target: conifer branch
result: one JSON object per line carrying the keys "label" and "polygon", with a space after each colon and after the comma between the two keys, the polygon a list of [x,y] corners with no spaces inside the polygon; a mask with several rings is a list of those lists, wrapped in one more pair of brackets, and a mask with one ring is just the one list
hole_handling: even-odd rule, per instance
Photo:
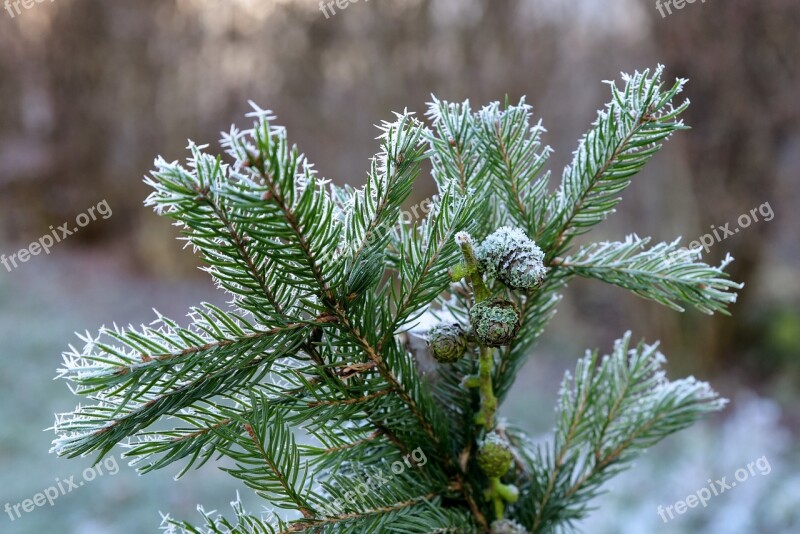
{"label": "conifer branch", "polygon": [[617,195],[629,185],[630,180],[661,147],[661,143],[674,132],[686,128],[677,118],[688,106],[688,101],[676,106],[672,103],[673,98],[681,92],[686,80],[678,79],[670,89],[662,91],[663,66],[659,66],[652,74],[647,70],[630,75],[623,75],[624,87],[620,90],[611,82],[612,101],[599,114],[594,126],[584,137],[575,153],[572,164],[565,169],[561,186],[552,199],[553,213],[547,227],[535,239],[553,257],[566,249],[572,238],[586,231],[612,213],[619,200]]}
{"label": "conifer branch", "polygon": [[532,125],[532,107],[526,104],[524,98],[516,105],[506,105],[504,109],[496,102],[484,107],[479,113],[477,122],[479,146],[487,162],[488,172],[494,176],[493,184],[498,195],[516,226],[524,228],[529,235],[537,235],[547,217],[549,208],[547,190],[550,172],[542,172],[552,151],[549,146],[542,146],[541,138],[546,131],[540,122]]}
{"label": "conifer branch", "polygon": [[736,302],[736,294],[732,290],[741,289],[742,285],[729,280],[723,270],[733,259],[728,256],[719,267],[712,267],[699,261],[700,251],[679,247],[679,240],[669,243],[660,243],[649,249],[645,249],[650,239],[631,235],[623,242],[608,242],[596,243],[583,248],[567,258],[554,260],[554,264],[570,273],[599,280],[628,289],[641,296],[663,304],[678,311],[685,311],[680,304],[690,305],[705,313],[721,312],[727,314],[726,305]]}
{"label": "conifer branch", "polygon": [[425,221],[417,227],[408,228],[401,226],[396,237],[395,245],[400,259],[396,274],[402,289],[398,294],[391,282],[385,285],[382,295],[393,307],[386,313],[393,318],[378,344],[379,349],[397,333],[400,328],[414,320],[415,316],[450,286],[449,268],[457,262],[461,252],[454,239],[457,233],[471,229],[470,210],[474,208],[474,196],[460,196],[451,184],[442,193]]}
{"label": "conifer branch", "polygon": [[466,195],[471,191],[475,194],[482,195],[489,189],[490,182],[485,180],[486,160],[481,156],[477,136],[477,123],[469,102],[455,103],[439,100],[433,97],[426,114],[432,123],[432,131],[428,137],[432,152],[433,176],[436,181],[440,191],[447,190],[454,183],[459,194]]}
{"label": "conifer branch", "polygon": [[[706,384],[690,379],[667,381],[655,344],[630,348],[627,334],[604,360],[589,353],[563,382],[554,439],[536,447],[522,431],[496,419],[496,413],[573,275],[613,284],[680,311],[686,304],[705,312],[725,312],[741,286],[729,280],[723,269],[701,263],[698,252],[680,248],[677,241],[648,247],[648,240],[632,236],[621,242],[593,243],[571,252],[571,241],[613,212],[621,192],[671,133],[684,128],[678,117],[688,104],[672,104],[684,81],[663,89],[661,68],[623,77],[624,87],[611,86],[612,99],[581,142],[555,193],[548,192],[547,148],[528,104],[492,103],[475,112],[469,104],[434,100],[428,107],[429,128],[407,111],[380,125],[380,145],[362,188],[338,187],[319,177],[269,112],[254,106],[250,130],[231,129],[221,141],[231,163],[192,143],[187,164],[158,160],[147,182],[154,190],[145,202],[183,227],[184,238],[201,256],[216,284],[233,296],[232,313],[206,304],[192,310],[188,328],[164,316],[148,327],[102,329],[96,338],[86,333],[82,350],[70,347],[58,376],[91,402],[56,418],[54,450],[64,456],[107,453],[119,443],[142,473],[183,460],[182,474],[220,455],[234,461],[228,471],[280,510],[254,517],[235,501],[232,520],[204,511],[201,529],[165,516],[161,528],[169,533],[405,532],[489,532],[523,525],[534,534],[569,528],[589,511],[589,501],[643,450],[725,404]],[[422,222],[404,222],[400,211],[428,158],[438,189]],[[163,420],[178,420],[173,427],[149,429]],[[426,339],[428,354],[420,354],[419,333]],[[430,355],[438,362],[433,372],[425,372]],[[294,430],[303,431],[305,443],[296,443]]]}
{"label": "conifer branch", "polygon": [[189,148],[192,154],[188,170],[176,162],[168,163],[160,157],[156,162],[156,169],[146,181],[154,190],[145,202],[159,213],[174,219],[183,227],[186,238],[202,255],[208,265],[206,269],[220,286],[235,296],[237,304],[268,324],[283,317],[291,298],[285,285],[279,283],[280,273],[273,260],[256,249],[250,236],[254,226],[233,222],[234,210],[220,192],[228,179],[228,168],[217,159],[202,152],[203,147],[190,143]]}
{"label": "conifer branch", "polygon": [[367,182],[363,189],[352,194],[345,208],[346,217],[345,222],[344,244],[352,256],[352,264],[356,266],[366,250],[384,250],[391,233],[400,216],[400,208],[411,192],[413,184],[420,172],[420,162],[425,154],[424,127],[407,112],[403,114],[397,114],[397,120],[392,123],[384,122],[381,127],[382,134],[380,138],[382,142],[381,152],[373,159]]}
{"label": "conifer branch", "polygon": [[665,359],[656,346],[642,344],[630,349],[630,332],[615,344],[612,354],[599,361],[596,351],[579,361],[574,378],[568,373],[565,377],[560,395],[555,440],[536,451],[535,461],[530,467],[534,478],[523,490],[522,505],[533,532],[544,531],[561,522],[568,524],[585,514],[588,500],[595,496],[607,479],[625,469],[645,449],[655,444],[666,436],[691,424],[704,415],[720,410],[727,401],[718,397],[707,384],[691,378],[669,382],[661,368]]}

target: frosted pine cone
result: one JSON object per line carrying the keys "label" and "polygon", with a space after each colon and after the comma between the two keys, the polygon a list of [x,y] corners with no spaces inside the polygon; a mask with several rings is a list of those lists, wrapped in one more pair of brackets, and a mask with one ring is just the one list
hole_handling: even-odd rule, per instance
{"label": "frosted pine cone", "polygon": [[488,275],[499,279],[507,286],[514,289],[529,289],[539,287],[544,279],[547,270],[544,264],[544,253],[521,229],[505,226],[490,234],[476,249],[476,256],[480,262],[483,269]]}
{"label": "frosted pine cone", "polygon": [[473,331],[477,339],[484,345],[490,347],[497,347],[509,344],[516,336],[521,326],[519,312],[515,304],[502,298],[495,298],[477,303],[470,311],[470,319]]}

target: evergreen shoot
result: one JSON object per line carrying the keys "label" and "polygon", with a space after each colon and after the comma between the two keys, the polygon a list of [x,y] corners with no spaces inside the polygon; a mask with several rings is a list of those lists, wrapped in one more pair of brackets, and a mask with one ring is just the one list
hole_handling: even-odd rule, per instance
{"label": "evergreen shoot", "polygon": [[[685,81],[664,85],[661,67],[610,82],[611,100],[582,139],[558,186],[550,188],[544,132],[528,104],[493,103],[476,111],[469,104],[432,100],[424,122],[407,111],[380,125],[379,147],[362,188],[339,187],[320,177],[269,112],[253,106],[252,127],[223,134],[224,157],[209,153],[207,147],[191,144],[186,164],[158,159],[146,182],[153,190],[145,203],[176,223],[216,284],[232,297],[230,310],[203,303],[190,310],[187,327],[159,314],[150,326],[103,328],[66,352],[59,374],[85,403],[56,418],[54,452],[65,457],[92,455],[99,460],[118,445],[142,474],[177,463],[182,473],[221,457],[223,468],[264,499],[265,509],[247,512],[237,499],[230,514],[205,513],[196,525],[165,516],[161,529],[169,533],[570,532],[609,478],[626,469],[647,448],[725,404],[707,384],[692,379],[668,381],[657,344],[635,343],[625,333],[606,357],[590,351],[565,376],[558,398],[553,437],[535,441],[497,413],[572,277],[579,276],[610,283],[671,308],[725,313],[740,288],[719,268],[701,262],[700,251],[684,248],[676,241],[653,245],[637,236],[579,247],[572,242],[611,214],[631,180],[672,133],[685,128],[679,117],[689,104],[674,102]],[[429,165],[438,190],[421,220],[406,220],[401,211],[425,165]],[[412,342],[421,325],[426,325],[422,344]]]}

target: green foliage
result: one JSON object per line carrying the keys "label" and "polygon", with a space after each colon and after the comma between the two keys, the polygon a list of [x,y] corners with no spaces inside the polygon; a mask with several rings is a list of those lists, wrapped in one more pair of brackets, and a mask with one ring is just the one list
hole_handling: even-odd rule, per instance
{"label": "green foliage", "polygon": [[646,72],[623,76],[624,88],[619,90],[611,81],[612,101],[599,114],[593,128],[586,133],[574,155],[573,161],[564,171],[561,186],[549,200],[550,218],[536,241],[552,257],[565,250],[573,237],[587,231],[612,213],[620,199],[618,195],[630,184],[630,180],[661,147],[661,143],[674,132],[686,127],[677,118],[688,106],[688,100],[675,106],[672,101],[685,85],[685,80],[679,80],[668,90],[662,91],[661,74],[663,69],[659,67],[652,77]]}
{"label": "green foliage", "polygon": [[709,314],[716,312],[727,313],[726,306],[736,301],[736,294],[730,291],[740,286],[725,277],[723,269],[733,258],[727,257],[721,266],[716,268],[701,262],[699,250],[692,250],[680,247],[677,240],[671,243],[661,243],[649,249],[645,249],[650,239],[635,236],[628,236],[624,242],[610,242],[596,243],[580,249],[559,263],[561,268],[577,275],[596,279],[628,289],[645,298],[653,300],[678,311],[684,311],[682,304],[690,305],[701,311]]}
{"label": "green foliage", "polygon": [[[724,404],[706,385],[692,380],[667,381],[660,368],[664,358],[649,344],[630,349],[627,334],[601,362],[594,353],[580,361],[575,375],[564,380],[554,441],[537,446],[504,422],[495,427],[492,416],[551,316],[570,277],[579,275],[611,283],[681,311],[684,304],[712,314],[735,300],[735,288],[721,269],[701,263],[696,252],[665,243],[645,250],[646,241],[632,236],[621,243],[599,243],[571,251],[571,240],[611,214],[622,190],[671,133],[684,127],[677,117],[687,104],[672,104],[684,82],[663,90],[660,69],[624,77],[622,89],[612,84],[612,100],[582,141],[557,190],[549,192],[541,124],[532,124],[531,106],[493,103],[474,113],[469,105],[434,100],[429,109],[430,128],[406,112],[381,125],[380,146],[363,188],[337,187],[319,177],[267,111],[255,108],[251,130],[232,130],[222,138],[228,162],[192,143],[187,165],[159,160],[147,183],[154,189],[146,203],[177,223],[217,284],[233,297],[231,312],[205,305],[192,310],[188,328],[162,316],[150,327],[102,329],[98,336],[84,335],[82,348],[69,348],[59,375],[90,402],[56,418],[54,451],[63,456],[106,454],[119,443],[142,473],[180,462],[184,472],[220,455],[228,460],[227,471],[270,503],[274,510],[255,517],[234,502],[234,522],[208,512],[201,527],[165,517],[162,529],[169,532],[486,532],[495,516],[513,519],[534,533],[564,529],[583,516],[603,483],[647,447]],[[423,375],[404,334],[420,319],[439,312],[468,330],[474,300],[503,299],[519,312],[519,325],[505,347],[470,346],[458,362],[438,365],[434,376]],[[468,233],[481,240],[505,224],[531,238],[536,261],[512,262],[519,272],[533,265],[538,271],[527,289],[514,289],[477,268]],[[479,445],[491,430],[506,441],[516,462],[501,483],[482,474],[476,458]],[[438,190],[423,221],[404,221],[400,213],[425,160],[430,160]],[[453,271],[469,278],[453,283]]]}
{"label": "green foliage", "polygon": [[604,482],[627,467],[639,453],[667,436],[688,426],[704,415],[721,409],[727,401],[718,398],[707,384],[690,378],[669,382],[661,368],[665,360],[655,345],[640,344],[630,350],[630,332],[615,344],[612,354],[599,360],[596,351],[578,361],[574,376],[566,374],[560,393],[554,440],[543,445],[532,447],[517,437],[518,449],[524,457],[529,477],[523,485],[523,493],[529,501],[519,509],[523,522],[535,531],[548,531],[560,526],[567,526],[587,513],[589,500],[597,495]]}

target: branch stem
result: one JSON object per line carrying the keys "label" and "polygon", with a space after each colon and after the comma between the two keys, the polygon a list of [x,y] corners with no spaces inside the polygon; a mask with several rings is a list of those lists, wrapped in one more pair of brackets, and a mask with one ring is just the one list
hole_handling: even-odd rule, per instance
{"label": "branch stem", "polygon": [[511,484],[507,485],[502,483],[499,477],[489,477],[490,484],[486,493],[487,497],[492,503],[496,518],[500,520],[504,518],[505,508],[505,503],[515,503],[519,498],[519,491],[517,487]]}
{"label": "branch stem", "polygon": [[494,427],[495,414],[497,407],[497,400],[493,390],[492,376],[493,370],[493,358],[492,349],[481,345],[480,350],[479,373],[480,386],[479,389],[481,397],[481,410],[478,417],[479,424],[482,424],[486,432],[491,431]]}
{"label": "branch stem", "polygon": [[[497,408],[497,400],[493,390],[492,377],[494,363],[492,349],[480,344],[480,352],[478,382],[481,399],[481,409],[476,418],[476,423],[483,426],[487,433],[494,428],[495,413]],[[473,290],[474,304],[477,304],[489,298],[490,293],[484,282],[478,261],[474,250],[471,236],[466,233],[458,233],[456,237],[456,241],[460,247],[464,261],[465,271]]]}
{"label": "branch stem", "polygon": [[487,299],[490,295],[488,290],[484,282],[480,271],[479,264],[472,245],[472,240],[469,234],[463,233],[456,234],[456,241],[459,245],[464,259],[466,272],[473,289],[475,304]]}

